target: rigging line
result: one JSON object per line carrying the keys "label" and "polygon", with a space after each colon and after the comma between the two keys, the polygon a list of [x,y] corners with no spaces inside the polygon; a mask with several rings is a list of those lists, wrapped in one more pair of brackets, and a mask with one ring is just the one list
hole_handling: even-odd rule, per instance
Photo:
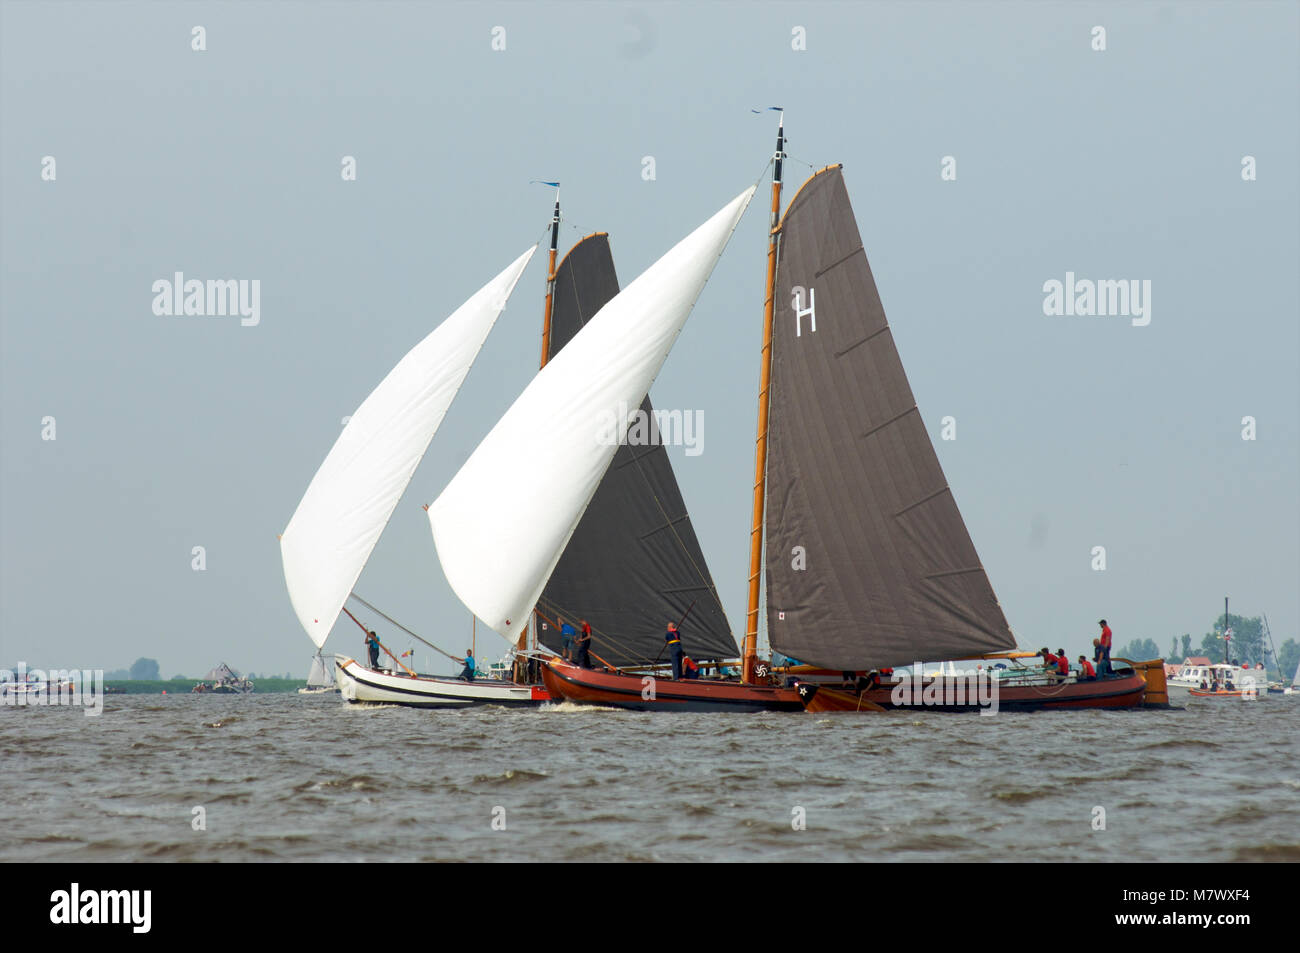
{"label": "rigging line", "polygon": [[[593,637],[598,636],[611,646],[621,651],[630,658],[643,658],[648,660],[648,656],[642,655],[635,650],[635,646],[631,646],[619,638],[602,631],[593,626]],[[580,619],[584,618],[580,613],[561,606],[553,600],[546,599],[543,595],[539,600],[539,605],[544,604],[552,611],[552,615],[558,617]]]}
{"label": "rigging line", "polygon": [[786,159],[797,162],[811,169],[815,172],[818,168],[810,163],[786,153],[785,155]]}
{"label": "rigging line", "polygon": [[[567,617],[581,620],[583,617],[576,613],[571,613],[552,602],[554,608],[552,612],[553,618],[548,618],[541,608],[541,599],[535,611],[545,621],[554,625],[556,619]],[[620,649],[630,658],[647,658],[619,644],[620,641],[605,634],[601,633],[602,637],[614,647]],[[621,670],[619,666],[614,666],[593,650],[590,652],[603,664]],[[594,640],[599,631],[592,626],[592,635]],[[625,667],[640,667],[639,663],[633,662],[631,666]],[[560,629],[557,625],[557,634]]]}
{"label": "rigging line", "polygon": [[455,662],[461,660],[420,636],[387,615],[357,594],[353,592],[349,594],[365,607],[374,612],[410,636]]}
{"label": "rigging line", "polygon": [[[638,472],[646,486],[651,490],[651,495],[675,540],[694,570],[703,586],[711,595],[727,627],[727,633],[734,640],[735,636],[731,631],[730,624],[717,593],[716,586],[710,576],[699,566],[678,532],[675,523],[668,515],[657,493],[655,493],[645,470],[640,461],[641,457],[634,455],[634,461]],[[683,519],[690,523],[688,511],[683,513]],[[666,450],[661,443],[656,445],[667,456]],[[682,504],[685,508],[684,494]]]}

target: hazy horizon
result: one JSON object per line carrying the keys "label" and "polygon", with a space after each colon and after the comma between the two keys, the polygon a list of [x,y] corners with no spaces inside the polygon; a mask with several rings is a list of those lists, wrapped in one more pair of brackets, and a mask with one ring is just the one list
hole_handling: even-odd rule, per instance
{"label": "hazy horizon", "polygon": [[[1106,617],[1117,646],[1190,634],[1194,651],[1229,595],[1233,614],[1267,615],[1276,645],[1300,637],[1300,60],[1300,10],[1294,3],[1047,5],[1021,3],[641,4],[47,4],[1,3],[0,434],[0,665],[120,669],[153,657],[164,677],[214,668],[306,674],[313,648],[290,608],[276,541],[348,416],[409,348],[546,231],[554,196],[534,179],[562,181],[561,255],[584,233],[607,231],[623,286],[760,174],[775,142],[775,114],[750,109],[783,105],[789,141],[785,201],[815,168],[842,162],[862,237],[913,390],[976,547],[1021,646],[1084,653]],[[703,413],[703,453],[668,451],[735,635],[743,635],[768,198],[765,179],[651,392],[656,407]],[[443,577],[421,504],[432,501],[537,370],[545,276],[544,246],[529,264],[355,590],[449,652],[469,645],[472,620]],[[188,278],[259,281],[259,317],[156,315],[154,283],[180,271]],[[1047,315],[1045,283],[1068,278],[1149,286],[1147,316]],[[360,654],[361,632],[341,615],[325,650]],[[480,661],[493,661],[507,646],[479,625]],[[379,626],[396,651],[411,642]]]}

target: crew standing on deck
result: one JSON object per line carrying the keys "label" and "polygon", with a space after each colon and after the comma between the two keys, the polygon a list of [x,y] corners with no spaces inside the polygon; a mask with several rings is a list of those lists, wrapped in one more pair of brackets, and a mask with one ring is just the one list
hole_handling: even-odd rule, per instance
{"label": "crew standing on deck", "polygon": [[667,646],[670,651],[673,676],[673,680],[680,680],[682,676],[682,668],[683,650],[680,636],[676,622],[669,622],[665,636]]}
{"label": "crew standing on deck", "polygon": [[367,635],[365,641],[369,651],[370,667],[373,670],[379,670],[379,640],[375,631],[371,630]]}
{"label": "crew standing on deck", "polygon": [[592,628],[584,618],[580,623],[581,629],[576,641],[577,647],[577,664],[582,668],[587,669],[591,668],[589,653],[592,636]]}
{"label": "crew standing on deck", "polygon": [[1108,675],[1112,672],[1111,660],[1112,632],[1105,619],[1098,620],[1101,627],[1100,643],[1102,650],[1102,660],[1104,663],[1103,675]]}
{"label": "crew standing on deck", "polygon": [[562,647],[562,654],[565,661],[572,661],[574,640],[577,633],[573,626],[569,623],[565,622],[562,617],[557,616],[557,624],[560,628],[561,641]]}

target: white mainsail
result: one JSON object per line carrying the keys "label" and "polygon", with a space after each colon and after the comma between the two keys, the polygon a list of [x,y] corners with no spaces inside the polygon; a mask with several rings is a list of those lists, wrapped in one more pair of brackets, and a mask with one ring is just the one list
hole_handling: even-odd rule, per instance
{"label": "white mainsail", "polygon": [[317,647],[321,647],[472,364],[537,246],[533,246],[470,298],[416,346],[395,367],[357,409],[316,474],[281,538],[282,558],[290,599],[302,625]]}
{"label": "white mainsail", "polygon": [[[510,642],[516,639],[613,458],[630,414],[639,408],[755,190],[752,186],[685,238],[609,302],[540,371],[427,511],[440,560],[448,581],[463,603]],[[540,465],[524,470],[523,461]]]}

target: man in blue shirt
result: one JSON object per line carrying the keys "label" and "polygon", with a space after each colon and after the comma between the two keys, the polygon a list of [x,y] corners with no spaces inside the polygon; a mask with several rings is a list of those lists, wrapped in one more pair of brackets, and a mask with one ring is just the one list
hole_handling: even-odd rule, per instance
{"label": "man in blue shirt", "polygon": [[475,661],[471,650],[467,650],[465,658],[462,660],[464,663],[464,668],[458,677],[465,679],[467,681],[473,681],[475,676]]}
{"label": "man in blue shirt", "polygon": [[372,630],[368,634],[365,641],[369,651],[370,667],[373,670],[379,670],[379,641],[376,632]]}
{"label": "man in blue shirt", "polygon": [[557,616],[557,623],[560,627],[563,658],[567,661],[572,661],[572,653],[574,640],[577,633],[575,628],[569,623],[565,622],[562,618]]}

